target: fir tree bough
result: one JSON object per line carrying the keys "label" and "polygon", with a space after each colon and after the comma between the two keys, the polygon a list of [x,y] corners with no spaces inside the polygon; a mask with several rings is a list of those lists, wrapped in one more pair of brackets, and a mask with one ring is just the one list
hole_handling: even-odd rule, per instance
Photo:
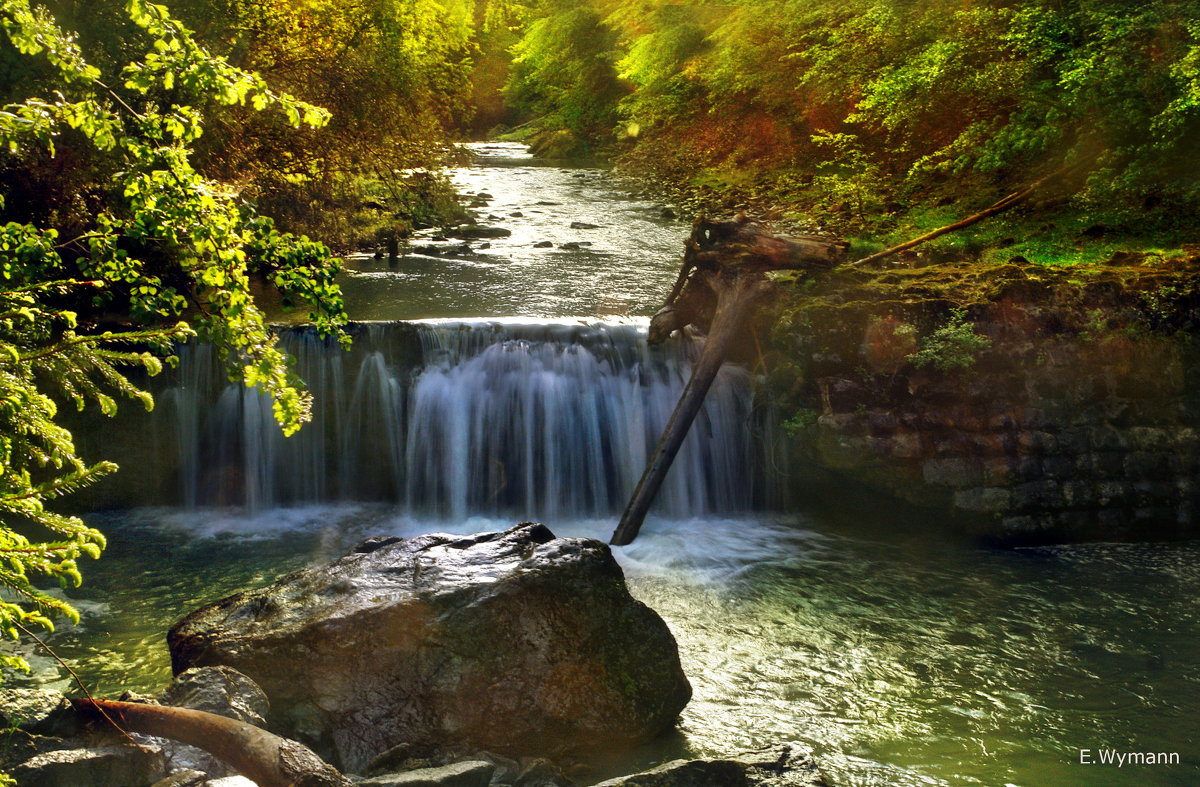
{"label": "fir tree bough", "polygon": [[[6,168],[55,154],[57,141],[69,140],[75,157],[82,151],[116,173],[90,228],[76,238],[61,239],[52,219],[12,221],[21,206],[0,204],[0,271],[0,631],[13,638],[30,628],[52,629],[54,618],[79,619],[69,603],[38,588],[48,579],[67,585],[80,584],[79,558],[99,556],[105,536],[78,518],[51,512],[48,503],[117,469],[111,462],[87,463],[77,454],[69,431],[56,421],[60,406],[95,406],[111,416],[120,396],[138,400],[149,410],[153,399],[126,376],[133,368],[156,374],[174,358],[175,343],[196,335],[215,344],[229,361],[232,375],[271,394],[275,415],[285,434],[297,430],[310,416],[310,398],[294,375],[250,293],[250,276],[261,274],[290,300],[309,303],[317,329],[347,341],[334,261],[324,245],[279,232],[227,187],[202,177],[191,165],[192,145],[202,134],[205,108],[239,103],[280,112],[292,126],[320,127],[329,119],[327,111],[272,90],[261,78],[207,52],[163,5],[131,0],[124,7],[138,38],[125,42],[129,51],[144,52],[115,75],[90,65],[75,38],[28,0],[0,0],[0,47],[12,46],[39,76],[28,98],[0,109],[0,161]],[[0,668],[27,670],[29,665],[17,654],[0,650]]]}

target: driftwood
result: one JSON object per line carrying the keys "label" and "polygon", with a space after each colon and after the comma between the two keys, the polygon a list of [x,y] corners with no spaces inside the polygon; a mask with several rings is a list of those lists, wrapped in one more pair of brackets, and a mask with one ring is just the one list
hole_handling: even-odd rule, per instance
{"label": "driftwood", "polygon": [[185,708],[103,700],[75,699],[72,703],[82,716],[98,726],[116,725],[119,730],[168,738],[203,749],[218,758],[261,787],[349,787],[351,782],[302,744],[273,734],[247,723],[207,712]]}
{"label": "driftwood", "polygon": [[1027,199],[1048,183],[1068,176],[1091,164],[1091,159],[1084,159],[1071,166],[1064,166],[1046,175],[1027,186],[1006,196],[984,210],[951,224],[943,226],[923,235],[855,261],[849,264],[853,266],[865,265],[915,247],[941,236],[973,225],[983,220],[1004,212]]}
{"label": "driftwood", "polygon": [[712,222],[700,217],[687,241],[681,272],[665,304],[651,320],[649,338],[652,343],[664,341],[671,334],[693,324],[707,330],[706,342],[688,383],[612,537],[613,545],[626,545],[634,540],[654,499],[695,418],[722,363],[744,327],[750,311],[777,288],[767,274],[776,271],[824,272],[842,263],[847,249],[844,243],[813,237],[790,237],[770,234],[763,226],[740,215],[730,222]]}
{"label": "driftwood", "polygon": [[[768,272],[793,269],[817,274],[844,264],[848,243],[815,237],[772,236],[760,225],[740,215],[731,222],[715,223],[699,218],[687,243],[683,266],[665,305],[651,318],[649,342],[660,342],[690,324],[708,330],[707,344],[611,540],[614,545],[626,545],[634,539],[718,371],[752,307],[774,290]],[[1089,159],[1056,170],[973,215],[913,239],[847,264],[847,267],[865,265],[909,249],[1004,212],[1029,198],[1047,184],[1088,167]]]}

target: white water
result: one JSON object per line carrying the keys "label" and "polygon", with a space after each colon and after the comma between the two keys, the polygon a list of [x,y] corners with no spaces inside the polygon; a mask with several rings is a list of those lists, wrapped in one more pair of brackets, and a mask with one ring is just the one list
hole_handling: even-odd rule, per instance
{"label": "white water", "polygon": [[[695,513],[651,515],[635,544],[614,550],[635,594],[668,620],[695,693],[676,734],[624,758],[609,775],[628,773],[674,757],[713,756],[791,738],[812,744],[832,786],[869,787],[920,785],[1190,785],[1199,783],[1200,629],[1194,606],[1200,591],[1200,548],[1195,544],[1103,545],[1011,552],[981,550],[947,537],[934,522],[902,520],[892,505],[853,507],[849,491],[829,510],[804,500],[793,520],[715,511],[762,505],[766,492],[742,487],[703,497],[680,481],[676,499]],[[653,353],[625,335],[628,322],[592,328],[563,314],[651,311],[674,280],[683,227],[654,223],[657,208],[607,199],[600,172],[481,166],[454,175],[465,185],[497,195],[497,214],[519,206],[526,217],[506,222],[514,236],[466,259],[359,260],[346,299],[357,319],[516,313],[560,318],[556,325],[511,318],[494,328],[488,323],[369,326],[350,355],[335,354],[308,335],[287,339],[318,399],[318,423],[284,443],[261,400],[227,384],[209,358],[188,358],[177,389],[134,433],[156,453],[122,462],[124,474],[163,473],[181,491],[196,508],[113,510],[88,517],[110,537],[104,559],[84,565],[85,585],[66,591],[85,618],[50,635],[51,642],[98,694],[158,690],[171,678],[163,632],[197,606],[338,556],[367,536],[497,530],[524,518],[542,518],[558,535],[608,538],[621,502],[599,516],[569,514],[587,500],[549,501],[568,513],[553,521],[518,496],[539,490],[540,472],[516,468],[524,449],[516,437],[506,438],[507,492],[478,506],[507,510],[452,519],[455,505],[476,508],[470,497],[446,490],[420,505],[408,499],[409,465],[449,479],[460,465],[430,469],[410,456],[416,384],[428,376],[425,404],[435,420],[472,401],[495,423],[520,434],[517,408],[485,404],[504,378],[467,375],[467,367],[514,369],[514,360],[483,359],[503,338],[529,346],[505,351],[547,378],[516,388],[529,401],[554,401],[559,424],[594,458],[585,418],[602,416],[549,391],[586,390],[536,337],[580,335],[579,373],[630,395],[609,417],[627,435],[638,416],[649,421],[657,396],[671,402],[683,375],[682,347]],[[1080,747],[1182,751],[1182,767],[1098,770],[1078,764]],[[726,380],[732,410],[709,414],[695,425],[701,443],[744,422],[744,376]],[[442,422],[419,443],[429,458],[456,446],[466,458],[488,453]],[[752,440],[721,472],[731,480],[774,475]],[[32,682],[68,688],[68,675],[50,658],[36,657]],[[591,236],[596,244],[577,251],[533,248],[532,240],[573,241]],[[569,219],[606,223],[614,226],[587,232],[570,232]],[[629,482],[606,466],[601,476],[609,491]],[[88,455],[117,459],[103,434]],[[640,450],[626,444],[609,456],[635,462]],[[608,200],[594,215],[579,200]],[[753,414],[748,431],[772,431]],[[637,366],[638,383],[616,379]],[[570,484],[578,471],[556,466]]]}
{"label": "white water", "polygon": [[[166,443],[175,445],[183,501],[188,507],[238,505],[257,510],[282,505],[335,501],[387,501],[425,519],[460,521],[479,514],[556,521],[616,515],[628,499],[690,373],[688,359],[697,349],[686,341],[652,349],[645,342],[646,322],[506,322],[482,320],[368,324],[356,339],[356,352],[348,355],[306,330],[288,331],[284,342],[317,401],[313,424],[286,440],[272,420],[269,400],[258,392],[225,381],[206,347],[185,351],[178,385],[164,396],[174,413]],[[655,512],[675,518],[748,511],[767,502],[748,372],[732,365],[722,371],[662,490]]]}

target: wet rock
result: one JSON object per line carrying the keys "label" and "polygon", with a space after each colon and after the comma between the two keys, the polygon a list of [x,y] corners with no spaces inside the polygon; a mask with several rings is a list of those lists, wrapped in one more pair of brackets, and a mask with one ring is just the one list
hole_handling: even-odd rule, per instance
{"label": "wet rock", "polygon": [[552,762],[543,758],[535,758],[526,763],[515,776],[512,780],[513,787],[571,787],[574,783],[564,775],[560,769]]}
{"label": "wet rock", "polygon": [[553,247],[553,243],[549,241],[541,241],[533,244],[533,248],[549,248]]}
{"label": "wet rock", "polygon": [[115,787],[149,787],[167,775],[166,760],[162,750],[154,746],[114,745],[94,748],[61,749],[40,754],[12,768],[10,773],[21,787]]}
{"label": "wet rock", "polygon": [[225,666],[214,666],[189,669],[177,675],[173,683],[158,697],[162,704],[201,710],[246,722],[261,727],[267,726],[265,718],[269,711],[269,702],[264,692],[254,681],[236,670]]}
{"label": "wet rock", "polygon": [[445,245],[441,246],[429,245],[416,246],[411,250],[415,253],[425,256],[432,256],[436,257],[452,255],[457,255],[461,256],[470,254],[472,250],[468,244],[460,244],[456,245]]}
{"label": "wet rock", "polygon": [[674,220],[678,217],[675,211],[668,207],[663,207],[660,213],[661,218],[665,220]]}
{"label": "wet rock", "polygon": [[451,234],[455,237],[467,239],[476,238],[499,238],[512,236],[511,230],[502,227],[473,225],[456,228]]}
{"label": "wet rock", "polygon": [[539,206],[557,206],[562,204],[558,202],[546,201],[537,201],[535,204]]}
{"label": "wet rock", "polygon": [[489,193],[481,191],[474,196],[480,199],[491,200],[495,197]]}
{"label": "wet rock", "polygon": [[200,771],[188,769],[178,771],[163,779],[153,784],[152,787],[206,787],[210,786],[209,775]]}
{"label": "wet rock", "polygon": [[148,695],[126,690],[118,697],[119,701],[126,702],[146,704],[159,704],[158,699],[152,695]]}
{"label": "wet rock", "polygon": [[[175,681],[158,698],[162,704],[201,710],[231,718],[265,728],[269,705],[266,695],[259,686],[246,676],[232,668],[221,666],[210,666],[187,670],[176,676]],[[172,770],[186,769],[200,771],[215,777],[233,775],[234,771],[220,759],[199,748],[168,739],[151,739],[163,749]]]}
{"label": "wet rock", "polygon": [[518,212],[513,212],[509,214],[510,217],[517,218],[522,218],[524,217],[524,213],[517,211]]}
{"label": "wet rock", "polygon": [[510,755],[577,756],[645,741],[670,726],[691,695],[672,636],[657,614],[632,598],[607,545],[590,539],[558,539],[543,525],[524,524],[505,532],[464,536],[432,534],[348,555],[328,565],[296,572],[263,589],[235,595],[187,616],[168,636],[175,670],[222,664],[234,667],[261,685],[271,702],[270,724],[273,731],[302,741],[346,771],[358,771],[378,754],[403,742],[435,749],[468,746]]}
{"label": "wet rock", "polygon": [[401,773],[384,775],[363,780],[357,784],[375,787],[489,787],[496,765],[485,761],[465,761],[437,767],[418,769]]}
{"label": "wet rock", "polygon": [[765,748],[737,754],[727,758],[696,760],[676,760],[642,773],[605,781],[594,787],[827,787],[828,783],[822,777],[808,749],[801,744],[789,742]]}
{"label": "wet rock", "polygon": [[490,777],[491,787],[576,787],[575,783],[570,779],[551,761],[544,758],[532,757],[517,760],[487,751],[438,751],[423,750],[408,744],[401,744],[373,759],[364,771],[364,778],[373,779],[386,776],[390,779],[416,771],[432,771],[447,766],[481,762],[492,766],[493,770]]}
{"label": "wet rock", "polygon": [[63,737],[68,737],[79,733],[78,720],[65,696],[60,692],[49,690],[4,688],[0,690],[0,730],[18,730],[37,735]]}
{"label": "wet rock", "polygon": [[569,224],[571,229],[593,229],[600,228],[600,225],[584,222],[574,221]]}

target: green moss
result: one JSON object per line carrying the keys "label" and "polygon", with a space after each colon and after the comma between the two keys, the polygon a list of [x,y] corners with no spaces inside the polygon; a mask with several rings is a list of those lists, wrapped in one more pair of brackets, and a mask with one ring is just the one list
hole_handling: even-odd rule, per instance
{"label": "green moss", "polygon": [[[941,236],[917,248],[916,254],[935,259],[968,258],[987,263],[1004,263],[1016,259],[1047,266],[1084,265],[1105,261],[1118,253],[1147,254],[1167,259],[1184,255],[1183,246],[1195,237],[1195,228],[1175,224],[1158,216],[1133,225],[1124,217],[1075,209],[1052,209],[1029,207],[986,219],[975,225]],[[862,257],[957,222],[979,210],[979,206],[952,205],[933,208],[918,208],[905,213],[885,232],[851,238],[851,257]]]}
{"label": "green moss", "polygon": [[816,410],[809,408],[800,408],[793,412],[792,416],[785,420],[782,425],[785,431],[790,435],[794,436],[815,425],[820,414]]}
{"label": "green moss", "polygon": [[978,354],[989,347],[991,343],[988,338],[977,333],[974,327],[967,319],[965,311],[961,308],[955,308],[950,311],[947,321],[930,335],[921,340],[920,349],[909,356],[910,362],[919,367],[932,366],[943,372],[965,371],[974,366]]}
{"label": "green moss", "polygon": [[912,260],[887,263],[880,269],[865,270],[848,266],[792,287],[784,301],[774,328],[778,337],[836,322],[865,322],[890,314],[912,322],[929,334],[945,321],[950,309],[988,309],[1002,300],[1020,304],[1057,303],[1063,330],[1087,331],[1090,310],[1100,303],[1118,306],[1155,331],[1193,330],[1188,303],[1200,292],[1200,256],[1185,254],[1116,252],[1103,261],[1073,265],[1044,265],[1029,261],[958,259],[932,264]]}

